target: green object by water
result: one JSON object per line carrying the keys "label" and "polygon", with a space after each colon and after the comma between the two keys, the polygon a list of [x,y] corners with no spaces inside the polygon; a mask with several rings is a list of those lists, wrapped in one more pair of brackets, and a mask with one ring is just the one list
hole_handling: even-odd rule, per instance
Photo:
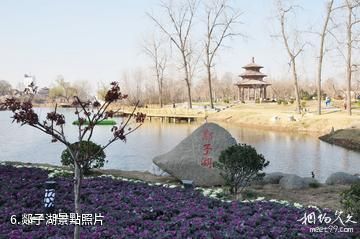
{"label": "green object by water", "polygon": [[[95,125],[115,125],[116,123],[116,121],[114,120],[104,120],[99,122]],[[77,120],[73,122],[73,125],[77,125],[79,124],[78,120]],[[84,124],[84,125],[88,125],[89,123],[89,121],[85,121]]]}

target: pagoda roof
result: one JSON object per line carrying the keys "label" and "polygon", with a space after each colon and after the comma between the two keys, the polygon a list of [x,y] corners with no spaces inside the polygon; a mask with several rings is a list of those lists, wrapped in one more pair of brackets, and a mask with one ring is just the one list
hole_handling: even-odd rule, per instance
{"label": "pagoda roof", "polygon": [[238,76],[245,78],[248,77],[256,76],[259,77],[263,77],[268,76],[258,71],[250,70],[248,69],[242,74]]}
{"label": "pagoda roof", "polygon": [[253,63],[250,63],[242,67],[242,68],[247,69],[255,68],[260,69],[264,67],[257,64],[252,62]]}
{"label": "pagoda roof", "polygon": [[255,58],[253,57],[252,56],[251,63],[248,64],[241,68],[247,69],[245,70],[249,69],[254,68],[252,69],[257,69],[257,71],[261,68],[263,68],[263,66],[261,66],[255,63]]}
{"label": "pagoda roof", "polygon": [[250,85],[248,86],[253,85],[271,85],[271,83],[266,82],[262,80],[249,79],[245,79],[235,84],[236,85]]}

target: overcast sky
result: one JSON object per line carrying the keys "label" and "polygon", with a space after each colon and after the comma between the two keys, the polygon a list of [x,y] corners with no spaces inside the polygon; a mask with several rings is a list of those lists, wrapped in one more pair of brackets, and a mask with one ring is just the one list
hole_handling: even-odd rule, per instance
{"label": "overcast sky", "polygon": [[[41,0],[0,0],[0,79],[8,81],[14,86],[23,79],[25,73],[35,74],[39,86],[49,86],[59,74],[63,75],[67,81],[86,80],[91,81],[94,87],[98,81],[107,82],[119,80],[123,71],[130,71],[140,68],[147,69],[150,63],[141,50],[142,41],[153,32],[155,27],[146,15],[146,12],[152,12],[157,16],[161,16],[158,0],[63,0],[59,1]],[[246,39],[240,37],[226,43],[229,48],[224,49],[216,62],[216,72],[220,75],[226,72],[230,72],[238,76],[242,71],[242,66],[250,62],[251,56],[255,57],[256,62],[264,66],[263,72],[274,78],[289,74],[288,60],[281,41],[269,36],[278,32],[278,24],[275,19],[274,2],[270,0],[238,0],[233,2],[233,7],[239,9],[244,13],[241,17],[242,24],[237,27],[238,31],[246,35]],[[296,20],[302,31],[311,27],[317,31],[320,27],[322,18],[324,14],[325,0],[304,0],[296,2],[301,5]],[[308,78],[312,79],[315,75],[316,51],[316,45],[307,47],[304,55],[299,59],[300,75],[302,79]],[[327,59],[328,65],[325,69],[325,76],[341,77],[343,62]],[[314,40],[314,36],[307,34],[304,38],[308,40]],[[200,29],[201,22],[196,26]]]}

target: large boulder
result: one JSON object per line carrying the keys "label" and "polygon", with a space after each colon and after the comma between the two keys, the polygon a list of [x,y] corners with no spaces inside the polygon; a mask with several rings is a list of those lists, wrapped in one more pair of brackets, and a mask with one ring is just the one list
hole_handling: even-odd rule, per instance
{"label": "large boulder", "polygon": [[296,175],[291,174],[285,176],[280,179],[279,183],[281,187],[281,188],[288,189],[299,189],[306,188],[309,186],[307,181],[303,178]]}
{"label": "large boulder", "polygon": [[231,135],[228,131],[216,124],[212,123],[205,123],[197,129],[190,135],[182,141],[170,151],[162,155],[156,156],[152,161],[160,168],[171,175],[181,180],[192,180],[196,186],[212,186],[224,184],[224,180],[220,175],[220,171],[213,167],[213,163],[218,160],[221,152],[230,146],[236,144],[236,140]]}
{"label": "large boulder", "polygon": [[263,183],[266,184],[279,184],[279,181],[285,176],[290,174],[287,174],[279,172],[272,172],[274,173],[269,173],[265,174],[264,178],[262,180]]}
{"label": "large boulder", "polygon": [[360,181],[360,178],[354,175],[349,174],[344,172],[338,172],[331,174],[326,180],[326,184],[330,185],[339,184],[351,184]]}
{"label": "large boulder", "polygon": [[320,186],[321,185],[318,180],[314,179],[316,178],[308,177],[304,177],[303,179],[304,181],[308,186],[313,185],[313,186],[316,185]]}

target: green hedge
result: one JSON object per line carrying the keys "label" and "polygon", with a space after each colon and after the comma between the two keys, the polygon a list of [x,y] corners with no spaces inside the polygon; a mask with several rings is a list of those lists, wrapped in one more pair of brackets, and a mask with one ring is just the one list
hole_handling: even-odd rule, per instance
{"label": "green hedge", "polygon": [[[104,120],[99,122],[95,125],[114,125],[118,123],[114,120]],[[74,125],[78,125],[79,123],[79,121],[77,120],[72,123]],[[86,121],[85,120],[84,125],[88,125],[89,123],[90,122]]]}

